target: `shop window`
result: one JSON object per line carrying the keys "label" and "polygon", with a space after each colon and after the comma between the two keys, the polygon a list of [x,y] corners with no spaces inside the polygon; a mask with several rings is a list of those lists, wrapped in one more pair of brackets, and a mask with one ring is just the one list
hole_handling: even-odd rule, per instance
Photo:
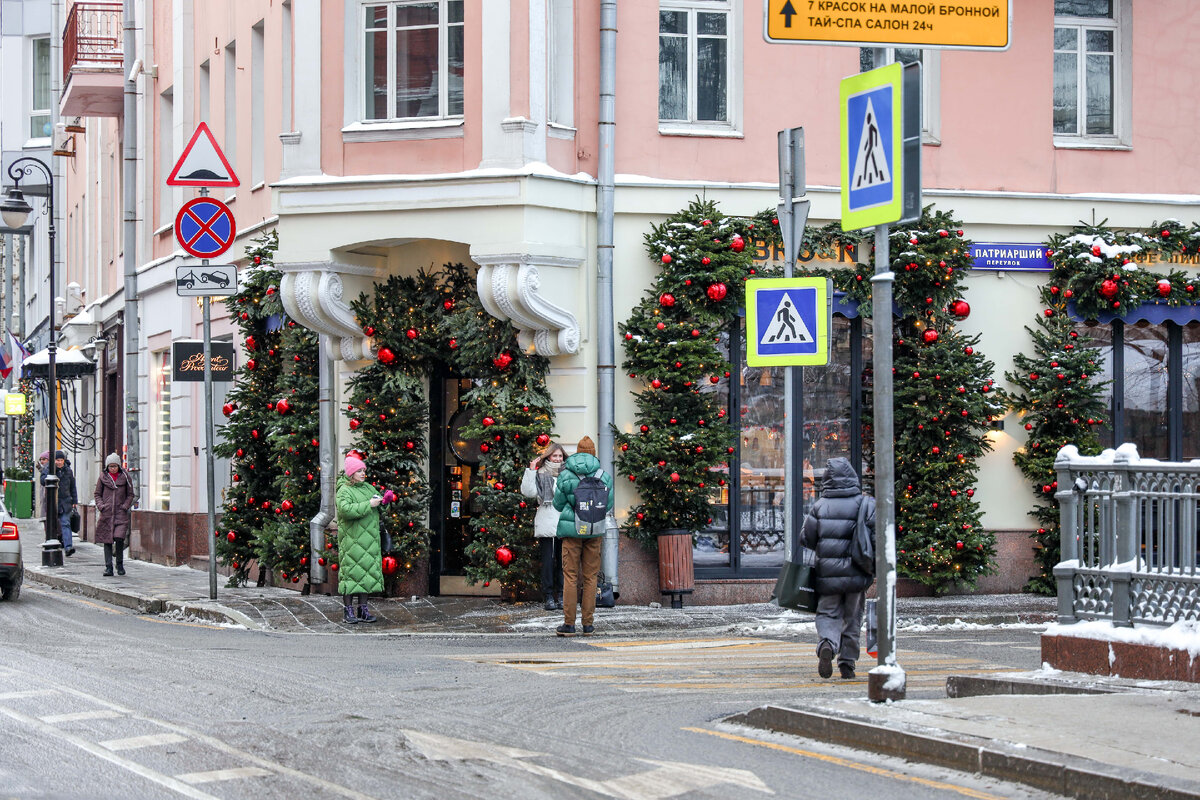
{"label": "shop window", "polygon": [[660,133],[715,134],[736,132],[739,125],[738,105],[741,94],[740,27],[739,0],[674,0],[660,3],[659,18],[659,109]]}
{"label": "shop window", "polygon": [[29,138],[34,139],[51,137],[51,50],[49,38],[37,38],[31,40],[32,56],[32,81],[29,118]]}
{"label": "shop window", "polygon": [[402,0],[395,2],[362,4],[361,95],[363,99],[361,120],[374,121],[451,118],[463,116],[464,20],[463,0]]}
{"label": "shop window", "polygon": [[[732,365],[730,376],[701,390],[716,392],[738,434],[734,453],[727,463],[715,469],[713,482],[722,488],[714,502],[711,527],[697,534],[693,556],[698,575],[712,577],[732,574],[744,577],[775,574],[785,557],[784,481],[788,473],[784,437],[784,367],[751,367],[745,364],[744,319],[722,339],[722,349]],[[863,320],[834,316],[831,334],[831,363],[824,367],[803,368],[803,423],[793,460],[802,465],[803,484],[800,508],[809,506],[818,495],[826,461],[835,456],[847,457],[867,468],[863,455],[861,417],[863,384]]]}
{"label": "shop window", "polygon": [[171,374],[170,351],[164,350],[153,354],[151,361],[152,367],[151,454],[151,510],[170,510],[171,426]]}
{"label": "shop window", "polygon": [[885,56],[876,63],[875,50],[868,48],[860,48],[860,71],[868,71],[876,67],[898,62],[903,64],[920,63],[922,74],[921,88],[922,142],[926,144],[940,144],[940,62],[941,56],[939,51],[913,48],[881,48]]}
{"label": "shop window", "polygon": [[1061,146],[1103,146],[1124,145],[1132,88],[1129,52],[1129,0],[1055,0],[1053,120],[1055,143]]}

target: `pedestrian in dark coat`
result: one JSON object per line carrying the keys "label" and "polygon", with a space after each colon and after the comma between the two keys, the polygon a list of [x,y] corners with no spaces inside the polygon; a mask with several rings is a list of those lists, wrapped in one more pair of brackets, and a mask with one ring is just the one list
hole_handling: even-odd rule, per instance
{"label": "pedestrian in dark coat", "polygon": [[[75,509],[78,498],[75,477],[64,451],[56,450],[54,455],[55,461],[55,474],[58,479],[57,500],[57,514],[59,522],[60,536],[65,555],[70,556],[74,555],[73,539],[70,523],[71,514]],[[48,470],[41,475],[41,484],[45,485]]]}
{"label": "pedestrian in dark coat", "polygon": [[103,545],[105,561],[104,576],[114,576],[114,550],[117,575],[125,575],[123,564],[123,552],[129,526],[129,514],[134,502],[134,492],[128,475],[121,467],[120,457],[113,452],[105,459],[105,470],[99,477],[95,488],[94,501],[97,518],[94,533],[94,541]]}
{"label": "pedestrian in dark coat", "polygon": [[583,478],[595,475],[599,470],[601,479],[608,490],[608,512],[613,508],[613,478],[602,470],[596,454],[595,442],[586,435],[577,444],[577,452],[566,459],[558,477],[553,502],[554,508],[560,512],[557,534],[562,541],[564,621],[555,631],[560,636],[572,636],[576,634],[577,593],[582,582],[582,607],[580,611],[583,632],[586,636],[594,631],[593,618],[596,601],[598,575],[601,564],[601,552],[604,523],[597,523],[587,530],[582,530],[576,522],[575,511],[575,489]]}
{"label": "pedestrian in dark coat", "polygon": [[866,590],[874,579],[854,565],[850,555],[860,504],[866,503],[865,523],[870,534],[874,537],[875,499],[862,493],[859,478],[848,459],[837,457],[829,460],[820,497],[808,511],[802,529],[802,544],[816,551],[818,608],[815,615],[818,638],[819,675],[824,678],[831,678],[833,657],[837,657],[841,678],[855,678],[854,667],[859,655],[859,644]]}

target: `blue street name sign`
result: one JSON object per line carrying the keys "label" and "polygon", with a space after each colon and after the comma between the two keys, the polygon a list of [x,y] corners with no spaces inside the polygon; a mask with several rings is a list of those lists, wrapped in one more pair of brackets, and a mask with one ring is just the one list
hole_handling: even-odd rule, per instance
{"label": "blue street name sign", "polygon": [[751,366],[796,366],[828,364],[830,356],[831,292],[829,279],[818,277],[751,280],[746,284],[747,364]]}

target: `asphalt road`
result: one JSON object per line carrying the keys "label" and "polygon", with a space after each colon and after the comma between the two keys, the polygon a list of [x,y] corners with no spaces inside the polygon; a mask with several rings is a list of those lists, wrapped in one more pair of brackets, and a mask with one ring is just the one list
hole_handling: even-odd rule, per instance
{"label": "asphalt road", "polygon": [[[777,795],[793,798],[1041,798],[1049,795],[939,769],[725,725],[720,718],[770,702],[784,704],[822,691],[865,696],[865,681],[819,680],[811,637],[740,634],[562,639],[544,634],[412,636],[389,634],[336,635],[267,633],[147,616],[29,584],[18,603],[0,603],[0,798],[468,798],[753,798]],[[901,662],[909,670],[910,696],[939,693],[946,673],[987,667],[1029,670],[1039,665],[1036,629],[943,629],[902,635]]]}

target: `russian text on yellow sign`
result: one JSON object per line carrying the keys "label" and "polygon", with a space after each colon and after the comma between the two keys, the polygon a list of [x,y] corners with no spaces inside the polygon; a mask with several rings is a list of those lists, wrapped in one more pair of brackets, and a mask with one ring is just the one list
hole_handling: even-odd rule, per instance
{"label": "russian text on yellow sign", "polygon": [[765,0],[764,38],[772,42],[913,46],[1002,50],[1009,48],[1011,29],[1011,0],[940,2],[886,2],[882,0]]}
{"label": "russian text on yellow sign", "polygon": [[12,416],[20,416],[25,414],[27,410],[25,393],[5,393],[4,398],[4,414]]}

